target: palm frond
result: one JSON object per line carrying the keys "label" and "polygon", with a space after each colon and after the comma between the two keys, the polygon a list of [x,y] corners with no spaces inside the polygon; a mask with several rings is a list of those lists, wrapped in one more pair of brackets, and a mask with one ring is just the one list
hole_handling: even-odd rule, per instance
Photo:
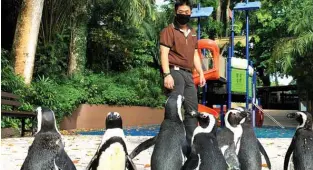
{"label": "palm frond", "polygon": [[126,0],[128,1],[122,0],[117,0],[115,3],[123,10],[121,11],[125,11],[124,14],[129,20],[132,23],[137,26],[141,25],[140,24],[146,16],[154,16],[154,11],[152,5],[153,7],[153,3],[152,1],[142,0]]}
{"label": "palm frond", "polygon": [[292,42],[294,47],[294,53],[298,53],[300,55],[305,55],[305,53],[309,53],[308,52],[313,50],[313,31],[306,31],[302,33]]}

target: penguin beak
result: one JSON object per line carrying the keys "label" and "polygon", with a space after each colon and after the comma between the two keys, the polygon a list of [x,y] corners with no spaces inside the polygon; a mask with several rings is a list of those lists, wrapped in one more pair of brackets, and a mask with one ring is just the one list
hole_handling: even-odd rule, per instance
{"label": "penguin beak", "polygon": [[242,112],[240,112],[240,114],[243,118],[247,117],[249,113],[244,111]]}

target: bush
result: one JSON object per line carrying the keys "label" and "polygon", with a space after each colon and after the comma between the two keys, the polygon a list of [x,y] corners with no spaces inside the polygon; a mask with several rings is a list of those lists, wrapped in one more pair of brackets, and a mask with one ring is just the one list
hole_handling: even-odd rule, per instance
{"label": "bush", "polygon": [[[149,67],[133,69],[119,74],[115,73],[111,73],[106,75],[88,72],[84,75],[78,75],[68,78],[56,79],[52,79],[43,76],[35,78],[30,86],[25,86],[21,78],[15,75],[13,69],[6,59],[2,59],[2,81],[1,80],[2,90],[14,93],[22,97],[21,98],[22,106],[17,109],[31,112],[36,106],[43,106],[51,108],[55,112],[58,123],[66,116],[70,115],[80,104],[97,104],[120,105],[130,105],[154,107],[162,107],[165,100],[161,87],[161,78],[158,70]],[[1,123],[1,127],[17,127],[20,122],[16,120],[5,118]]]}

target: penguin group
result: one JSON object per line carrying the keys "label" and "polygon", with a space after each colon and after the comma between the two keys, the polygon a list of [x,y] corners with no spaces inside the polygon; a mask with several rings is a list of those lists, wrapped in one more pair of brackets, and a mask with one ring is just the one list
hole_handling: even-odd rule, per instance
{"label": "penguin group", "polygon": [[[28,153],[20,170],[76,170],[76,167],[66,152],[64,148],[65,147],[60,133],[56,125],[56,121],[54,112],[51,109],[38,107],[36,110],[37,116],[37,132],[34,136],[34,140],[28,150]],[[136,170],[136,166],[130,158],[127,152],[126,140],[122,125],[122,118],[118,112],[109,112],[106,117],[105,123],[106,125],[106,130],[103,136],[100,144],[96,152],[87,167],[88,170],[125,170],[126,168],[129,170]]]}
{"label": "penguin group", "polygon": [[[194,115],[198,120],[198,127],[194,130],[191,142],[191,146],[188,146],[186,139],[186,134],[184,129],[182,115],[180,108],[183,101],[183,96],[179,95],[171,95],[168,99],[165,105],[165,112],[164,119],[161,125],[158,135],[145,141],[136,147],[130,155],[131,159],[137,156],[142,151],[154,145],[151,161],[151,170],[262,170],[261,153],[265,158],[269,169],[271,169],[271,164],[267,154],[264,148],[256,137],[251,124],[251,113],[247,110],[241,107],[229,109],[225,115],[225,128],[218,130],[217,125],[217,119],[210,113],[201,112]],[[191,153],[186,152],[188,147],[191,147]]]}
{"label": "penguin group", "polygon": [[[186,140],[186,133],[183,122],[183,116],[181,108],[185,98],[181,95],[172,95],[166,100],[165,107],[164,119],[161,124],[159,133],[154,137],[147,140],[138,145],[130,154],[128,153],[125,135],[123,129],[122,118],[118,112],[109,112],[105,118],[106,130],[98,147],[94,155],[86,168],[88,170],[138,170],[132,160],[134,158],[144,150],[154,145],[151,160],[151,170],[262,170],[262,154],[264,157],[268,168],[271,169],[271,163],[265,149],[255,135],[251,122],[251,112],[243,107],[232,108],[227,111],[225,115],[225,127],[218,129],[217,124],[217,119],[210,113],[201,112],[194,115],[198,120],[198,125],[194,132],[189,146]],[[37,131],[34,136],[34,140],[28,150],[28,153],[20,170],[76,170],[75,166],[65,150],[65,145],[56,125],[56,121],[54,112],[47,108],[38,107],[36,110],[37,114]],[[288,113],[288,118],[295,119],[299,124],[295,134],[285,156],[284,166],[284,170],[290,168],[289,162],[292,154],[293,168],[297,170],[313,170],[313,147],[312,114],[305,112]],[[188,153],[188,147],[192,148]]]}

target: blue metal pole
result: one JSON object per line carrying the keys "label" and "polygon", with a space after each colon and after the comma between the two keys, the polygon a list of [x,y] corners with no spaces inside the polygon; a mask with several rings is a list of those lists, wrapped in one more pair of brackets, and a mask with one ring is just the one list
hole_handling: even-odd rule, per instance
{"label": "blue metal pole", "polygon": [[[246,107],[248,110],[249,106],[249,14],[247,10],[246,13],[246,56],[247,62],[246,79]],[[246,0],[246,3],[248,3],[248,0]]]}
{"label": "blue metal pole", "polygon": [[235,12],[233,9],[232,13],[231,28],[231,47],[230,45],[227,61],[227,74],[228,72],[227,80],[228,84],[227,89],[227,93],[228,97],[227,102],[227,109],[230,109],[231,107],[231,103],[232,99],[231,90],[232,83],[231,78],[231,71],[232,73],[231,66],[231,59],[234,55],[234,27],[235,15],[234,17]]}
{"label": "blue metal pole", "polygon": [[227,77],[226,75],[227,81],[227,109],[230,109],[231,107],[231,61],[232,49],[230,46],[228,49],[227,65]]}

